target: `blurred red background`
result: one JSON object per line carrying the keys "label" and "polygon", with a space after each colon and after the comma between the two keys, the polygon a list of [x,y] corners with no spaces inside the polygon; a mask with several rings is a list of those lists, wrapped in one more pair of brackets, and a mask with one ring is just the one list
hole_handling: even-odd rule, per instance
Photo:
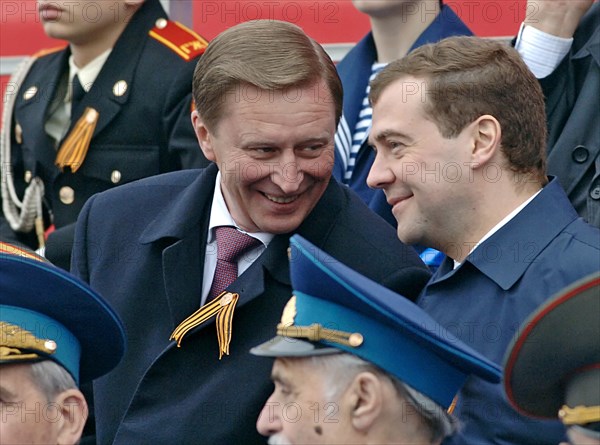
{"label": "blurred red background", "polygon": [[[358,12],[353,6],[351,0],[220,0],[172,0],[163,2],[173,18],[185,24],[209,40],[223,30],[237,23],[260,18],[286,20],[301,26],[306,32],[326,47],[336,60],[368,31],[369,26],[367,16]],[[65,43],[48,38],[44,33],[38,17],[35,0],[0,0],[0,86],[3,93],[7,85],[10,73],[20,58],[34,53],[41,49],[57,46]],[[525,13],[526,0],[471,1],[467,0],[445,0],[470,27],[476,35],[488,37],[512,37],[517,31]],[[425,16],[427,10],[414,12]]]}

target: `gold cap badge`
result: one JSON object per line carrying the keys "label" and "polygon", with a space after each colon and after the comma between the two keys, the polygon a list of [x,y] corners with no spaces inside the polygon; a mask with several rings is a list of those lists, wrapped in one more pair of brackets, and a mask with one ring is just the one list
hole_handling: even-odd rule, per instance
{"label": "gold cap badge", "polygon": [[352,333],[332,329],[324,328],[320,323],[314,323],[309,326],[299,326],[294,324],[297,313],[296,303],[297,297],[293,295],[284,308],[280,322],[277,328],[277,335],[292,338],[304,338],[310,341],[317,342],[322,340],[355,348],[360,346],[364,343],[364,338],[362,334],[356,332]]}
{"label": "gold cap badge", "polygon": [[42,339],[38,338],[32,333],[15,325],[5,322],[0,322],[0,361],[14,361],[29,360],[45,355],[50,355],[55,353],[57,349],[57,345],[55,341],[48,339]]}

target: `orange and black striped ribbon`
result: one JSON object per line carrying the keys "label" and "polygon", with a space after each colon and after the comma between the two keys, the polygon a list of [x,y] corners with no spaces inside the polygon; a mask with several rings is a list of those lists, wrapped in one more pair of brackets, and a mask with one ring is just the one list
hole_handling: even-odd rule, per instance
{"label": "orange and black striped ribbon", "polygon": [[169,339],[177,342],[177,347],[181,347],[181,343],[184,336],[193,329],[215,316],[216,316],[216,321],[217,337],[219,345],[219,361],[224,354],[229,355],[229,350],[232,334],[232,324],[235,306],[239,298],[238,294],[225,291],[210,302],[203,306],[178,325],[171,335]]}
{"label": "orange and black striped ribbon", "polygon": [[55,161],[55,165],[62,171],[65,167],[69,167],[74,174],[81,166],[87,154],[94,131],[99,117],[99,113],[91,107],[87,107],[81,117],[77,122],[61,146],[57,154]]}

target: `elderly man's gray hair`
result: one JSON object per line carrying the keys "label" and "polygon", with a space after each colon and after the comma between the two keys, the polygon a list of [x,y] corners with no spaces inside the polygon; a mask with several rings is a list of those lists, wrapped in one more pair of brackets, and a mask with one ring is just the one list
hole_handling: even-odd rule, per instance
{"label": "elderly man's gray hair", "polygon": [[453,434],[457,428],[457,421],[442,407],[429,398],[398,379],[394,376],[352,354],[343,353],[329,355],[313,356],[309,358],[315,366],[322,369],[327,380],[326,385],[327,390],[326,400],[338,400],[355,376],[361,372],[369,371],[384,377],[391,381],[399,396],[421,416],[430,433],[430,441],[434,443],[440,441],[444,438]]}
{"label": "elderly man's gray hair", "polygon": [[48,401],[53,401],[58,394],[69,389],[77,389],[77,385],[71,375],[61,366],[51,360],[46,360],[30,364],[30,374],[33,382],[44,395]]}

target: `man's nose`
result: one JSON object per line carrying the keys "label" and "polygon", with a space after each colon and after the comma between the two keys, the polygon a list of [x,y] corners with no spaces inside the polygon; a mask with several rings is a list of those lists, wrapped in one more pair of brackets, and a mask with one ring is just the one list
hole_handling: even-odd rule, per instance
{"label": "man's nose", "polygon": [[256,428],[259,433],[264,436],[270,436],[279,433],[282,428],[281,418],[279,414],[280,410],[279,403],[274,402],[269,399],[265,404],[257,420]]}
{"label": "man's nose", "polygon": [[296,193],[300,188],[304,177],[304,173],[300,165],[294,157],[288,157],[283,159],[281,163],[274,168],[270,179],[287,195]]}
{"label": "man's nose", "polygon": [[392,171],[390,168],[389,163],[382,154],[378,152],[376,155],[366,180],[368,187],[375,189],[381,189],[394,181],[394,176]]}

